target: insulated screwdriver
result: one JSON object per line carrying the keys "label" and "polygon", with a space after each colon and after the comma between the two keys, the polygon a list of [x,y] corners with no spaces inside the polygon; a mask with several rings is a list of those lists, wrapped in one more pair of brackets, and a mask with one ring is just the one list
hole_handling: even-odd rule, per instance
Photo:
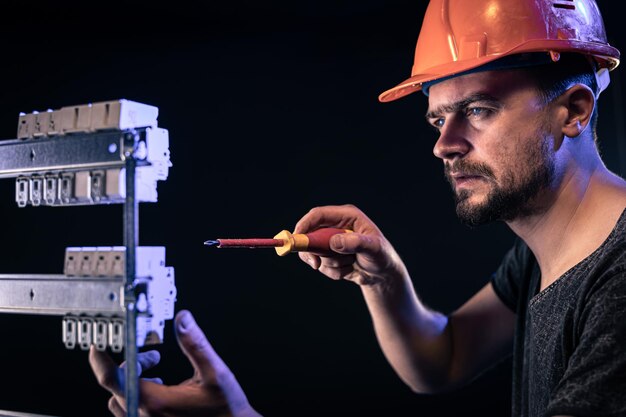
{"label": "insulated screwdriver", "polygon": [[225,239],[207,240],[203,244],[220,248],[274,248],[276,252],[279,256],[283,256],[289,253],[305,251],[320,255],[327,255],[333,253],[329,245],[330,238],[336,234],[353,232],[351,230],[335,228],[321,228],[309,233],[292,233],[287,230],[283,230],[276,235],[271,239],[262,238],[240,239]]}

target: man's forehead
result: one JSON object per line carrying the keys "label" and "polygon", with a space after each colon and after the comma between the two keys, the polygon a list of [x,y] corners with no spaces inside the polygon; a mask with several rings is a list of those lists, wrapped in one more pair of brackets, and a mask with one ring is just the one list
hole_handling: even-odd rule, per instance
{"label": "man's forehead", "polygon": [[509,93],[522,87],[528,85],[525,81],[529,77],[524,77],[523,71],[515,70],[494,70],[490,71],[482,71],[450,78],[430,86],[428,99],[429,107],[428,111],[431,112],[448,105],[466,100],[469,97],[489,97],[495,100],[506,97]]}

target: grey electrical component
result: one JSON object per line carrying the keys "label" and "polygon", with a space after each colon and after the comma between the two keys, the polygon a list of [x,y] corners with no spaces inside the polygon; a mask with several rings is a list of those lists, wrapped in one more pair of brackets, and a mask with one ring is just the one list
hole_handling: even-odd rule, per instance
{"label": "grey electrical component", "polygon": [[147,247],[138,245],[138,210],[140,202],[158,202],[157,182],[166,180],[171,166],[168,131],[157,125],[158,108],[125,99],[74,106],[41,112],[19,113],[17,138],[0,141],[0,178],[15,178],[15,200],[18,206],[84,206],[106,204],[123,204],[124,242],[121,246],[66,247],[63,274],[0,274],[0,313],[14,313],[62,316],[62,343],[69,349],[88,349],[93,345],[99,350],[123,351],[127,362],[125,391],[128,417],[138,417],[138,378],[136,365],[138,348],[163,342],[165,321],[173,318],[176,293],[173,267],[166,266],[164,247],[153,246]]}

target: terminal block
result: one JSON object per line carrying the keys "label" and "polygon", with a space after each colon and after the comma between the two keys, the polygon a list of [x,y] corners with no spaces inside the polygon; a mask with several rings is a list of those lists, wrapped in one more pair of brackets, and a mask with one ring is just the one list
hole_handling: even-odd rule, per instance
{"label": "terminal block", "polygon": [[[125,168],[112,168],[107,169],[88,171],[66,172],[26,175],[21,176],[16,179],[16,190],[15,199],[18,207],[35,206],[66,206],[104,204],[119,204],[124,203],[126,194],[125,185]],[[139,166],[136,172],[136,198],[141,202],[158,202],[157,181],[167,179],[167,165],[163,164]]]}
{"label": "terminal block", "polygon": [[[135,283],[136,292],[137,326],[137,347],[162,343],[165,321],[173,318],[176,293],[173,268],[165,266],[165,247],[144,247],[137,247],[137,277]],[[124,320],[122,316],[123,292],[121,286],[118,294],[110,293],[108,287],[101,295],[119,304],[119,311],[109,309],[100,312],[86,311],[65,315],[62,325],[63,342],[68,350],[78,346],[86,351],[92,343],[99,350],[104,350],[108,347],[115,352],[122,351],[124,340]],[[64,269],[65,276],[79,280],[99,279],[107,278],[122,285],[121,279],[125,272],[126,251],[125,247],[71,247],[66,249]]]}

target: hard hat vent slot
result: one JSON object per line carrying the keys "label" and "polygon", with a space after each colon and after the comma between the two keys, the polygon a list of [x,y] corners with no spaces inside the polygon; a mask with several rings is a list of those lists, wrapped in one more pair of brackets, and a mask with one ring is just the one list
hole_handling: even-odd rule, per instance
{"label": "hard hat vent slot", "polygon": [[564,9],[575,10],[576,8],[575,3],[574,5],[574,0],[561,0],[561,2],[559,3],[553,3],[553,7],[558,8]]}

